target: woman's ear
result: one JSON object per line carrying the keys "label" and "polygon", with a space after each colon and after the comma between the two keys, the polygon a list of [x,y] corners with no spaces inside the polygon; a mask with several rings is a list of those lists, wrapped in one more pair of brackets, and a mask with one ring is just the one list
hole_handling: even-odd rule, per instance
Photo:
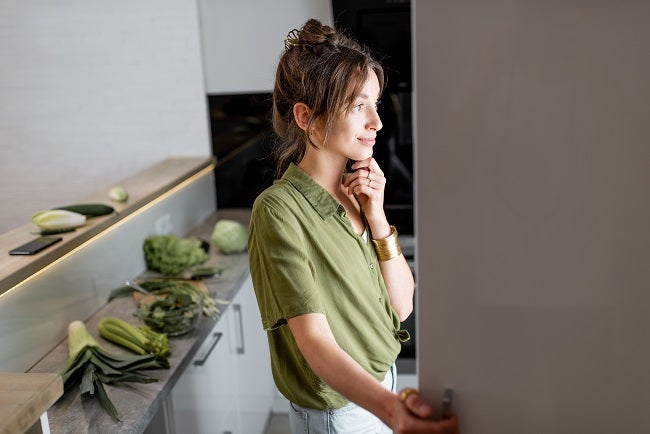
{"label": "woman's ear", "polygon": [[303,103],[299,102],[293,105],[293,116],[295,120],[298,127],[305,131],[306,131],[308,126],[311,115],[311,111],[307,105]]}

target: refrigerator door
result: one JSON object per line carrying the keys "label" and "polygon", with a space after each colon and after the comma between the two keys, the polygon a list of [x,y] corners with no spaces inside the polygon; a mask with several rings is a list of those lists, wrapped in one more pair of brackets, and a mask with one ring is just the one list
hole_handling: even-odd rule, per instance
{"label": "refrigerator door", "polygon": [[649,2],[464,0],[456,1],[414,1],[416,124],[416,212],[418,303],[418,373],[422,392],[439,407],[444,388],[454,389],[453,410],[458,414],[463,434],[512,434],[650,432],[650,347],[646,333],[650,328],[650,265],[650,107],[650,59],[643,45],[650,37]]}

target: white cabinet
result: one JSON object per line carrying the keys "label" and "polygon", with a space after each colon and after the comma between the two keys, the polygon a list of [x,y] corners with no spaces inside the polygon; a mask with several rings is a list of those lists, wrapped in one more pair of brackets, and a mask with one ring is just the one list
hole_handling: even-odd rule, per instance
{"label": "white cabinet", "polygon": [[177,383],[172,392],[173,408],[176,433],[253,434],[263,434],[271,410],[273,395],[273,385],[267,340],[261,324],[250,277],[248,277],[215,326],[197,354]]}
{"label": "white cabinet", "polygon": [[242,286],[231,307],[234,318],[239,323],[238,330],[242,331],[235,336],[243,340],[237,342],[237,354],[236,361],[237,365],[238,403],[238,413],[240,417],[241,434],[258,433],[264,432],[272,408],[275,387],[272,379],[270,358],[266,333],[262,328],[259,312],[250,275]]}

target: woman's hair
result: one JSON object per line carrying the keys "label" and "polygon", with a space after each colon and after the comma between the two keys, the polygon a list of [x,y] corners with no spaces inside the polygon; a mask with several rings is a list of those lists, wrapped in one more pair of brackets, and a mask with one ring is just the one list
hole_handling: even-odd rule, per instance
{"label": "woman's hair", "polygon": [[[281,57],[277,68],[273,96],[272,120],[274,129],[282,141],[276,151],[278,175],[282,174],[290,162],[297,163],[303,158],[307,144],[315,146],[309,137],[308,132],[316,120],[324,121],[325,129],[325,141],[336,117],[341,115],[350,106],[366,80],[370,70],[374,71],[379,81],[380,90],[384,88],[384,74],[381,65],[373,59],[368,49],[341,32],[314,19],[309,19],[300,30],[292,30],[285,41],[285,50]],[[298,126],[293,115],[293,106],[300,101],[309,107],[311,115],[306,132]]]}

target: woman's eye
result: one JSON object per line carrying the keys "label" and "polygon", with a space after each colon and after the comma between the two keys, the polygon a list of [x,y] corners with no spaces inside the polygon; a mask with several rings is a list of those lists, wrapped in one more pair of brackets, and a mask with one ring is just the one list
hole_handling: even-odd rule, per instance
{"label": "woman's eye", "polygon": [[354,106],[353,107],[353,111],[359,112],[360,111],[363,109],[364,104],[360,103],[362,104],[358,104]]}

